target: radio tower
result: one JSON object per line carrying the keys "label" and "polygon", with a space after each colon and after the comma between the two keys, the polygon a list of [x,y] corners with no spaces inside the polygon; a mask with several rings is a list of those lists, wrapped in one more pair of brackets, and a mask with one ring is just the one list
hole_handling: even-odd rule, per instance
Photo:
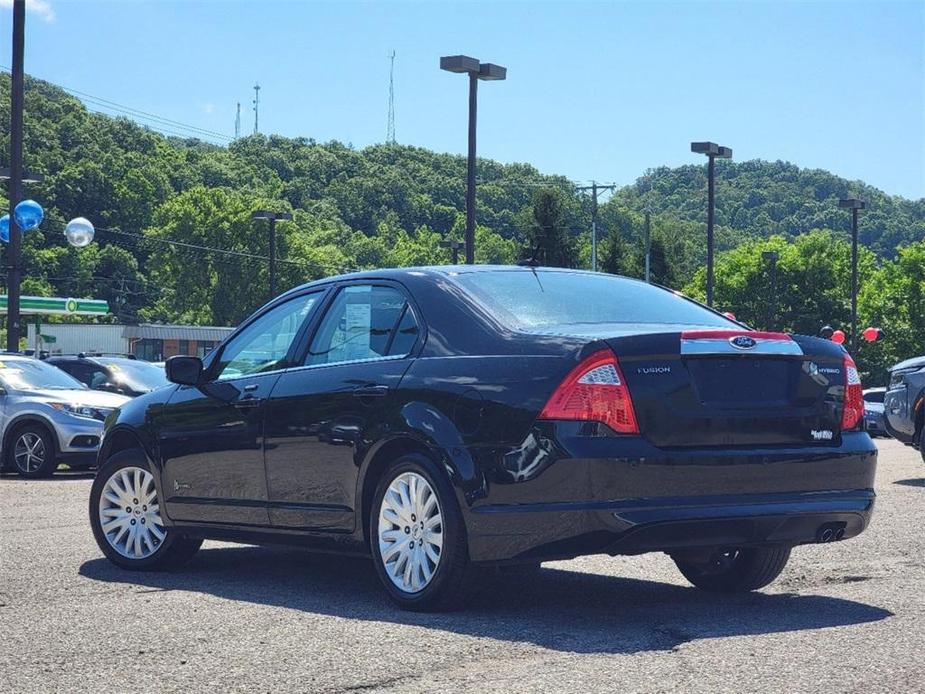
{"label": "radio tower", "polygon": [[254,134],[257,134],[259,131],[258,127],[259,111],[259,92],[260,88],[259,83],[255,83],[254,89],[255,93],[255,97],[253,101],[254,121]]}
{"label": "radio tower", "polygon": [[240,138],[241,114],[240,109],[240,102],[237,102],[237,106],[235,122],[235,139]]}
{"label": "radio tower", "polygon": [[390,71],[389,94],[388,119],[386,144],[396,144],[395,127],[394,100],[394,69],[395,51],[393,50],[390,57]]}

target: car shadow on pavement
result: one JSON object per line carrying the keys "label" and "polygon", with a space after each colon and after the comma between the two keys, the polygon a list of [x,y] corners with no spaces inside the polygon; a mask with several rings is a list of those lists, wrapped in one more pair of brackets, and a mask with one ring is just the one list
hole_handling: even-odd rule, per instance
{"label": "car shadow on pavement", "polygon": [[682,644],[699,639],[808,630],[873,622],[893,615],[887,610],[849,600],[813,595],[751,593],[724,597],[677,585],[545,567],[526,582],[510,576],[489,578],[479,584],[465,610],[447,613],[424,614],[401,611],[389,602],[368,559],[312,554],[295,549],[246,546],[235,548],[205,548],[182,570],[167,573],[123,571],[102,558],[84,562],[79,574],[93,580],[131,585],[139,593],[179,590],[202,593],[226,599],[352,619],[397,623],[507,641],[526,642],[561,651],[592,653],[626,653],[673,649]]}
{"label": "car shadow on pavement", "polygon": [[909,478],[911,479],[898,480],[893,483],[907,486],[920,487],[925,487],[925,478]]}
{"label": "car shadow on pavement", "polygon": [[9,482],[28,482],[32,483],[39,482],[63,482],[85,480],[92,480],[95,476],[95,471],[89,471],[81,470],[79,471],[58,471],[50,477],[30,478],[26,478],[15,472],[3,471],[0,475],[0,481]]}

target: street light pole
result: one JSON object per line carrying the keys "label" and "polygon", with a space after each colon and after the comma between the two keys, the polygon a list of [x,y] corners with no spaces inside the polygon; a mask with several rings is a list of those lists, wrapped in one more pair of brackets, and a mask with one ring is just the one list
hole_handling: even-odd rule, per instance
{"label": "street light pole", "polygon": [[275,297],[277,293],[276,286],[277,262],[276,241],[276,224],[277,220],[286,221],[293,219],[291,213],[279,213],[265,210],[261,210],[253,213],[251,218],[255,220],[262,219],[269,221],[269,280],[270,298]]}
{"label": "street light pole", "polygon": [[24,56],[25,0],[14,0],[13,9],[10,144],[10,170],[9,193],[10,231],[8,277],[7,351],[14,352],[19,351],[19,340],[21,332],[20,303],[21,273],[21,249],[22,233],[15,219],[14,209],[22,199],[23,167]]}
{"label": "street light pole", "polygon": [[762,253],[763,258],[769,263],[770,287],[770,297],[768,303],[768,307],[767,326],[769,330],[774,330],[776,320],[776,314],[777,294],[776,285],[777,265],[779,254],[777,251],[766,251]]}
{"label": "street light pole", "polygon": [[851,256],[852,268],[851,291],[851,327],[850,346],[853,351],[857,346],[857,305],[858,283],[858,220],[859,210],[865,209],[867,204],[865,200],[854,198],[839,199],[839,207],[851,209],[852,213],[852,252]]}
{"label": "street light pole", "polygon": [[469,77],[468,151],[467,160],[466,222],[465,241],[466,264],[474,264],[475,237],[476,173],[477,92],[479,80],[495,81],[506,79],[506,68],[501,66],[489,63],[480,63],[477,59],[462,55],[440,57],[440,69],[456,73],[467,73]]}
{"label": "street light pole", "polygon": [[708,204],[707,227],[707,275],[706,302],[708,306],[713,306],[714,273],[714,238],[715,184],[715,158],[731,158],[732,154],[731,148],[720,146],[712,142],[691,142],[691,152],[706,154],[708,158]]}

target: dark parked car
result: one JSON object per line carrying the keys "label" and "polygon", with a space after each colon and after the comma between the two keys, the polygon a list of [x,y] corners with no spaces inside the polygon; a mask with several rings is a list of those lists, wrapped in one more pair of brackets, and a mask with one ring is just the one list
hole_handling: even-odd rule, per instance
{"label": "dark parked car", "polygon": [[888,436],[885,426],[884,417],[884,403],[886,388],[880,387],[865,389],[863,393],[864,403],[864,416],[866,425],[866,429],[872,437],[879,436]]}
{"label": "dark parked car", "polygon": [[133,397],[144,394],[168,384],[164,369],[148,362],[130,357],[80,354],[47,357],[46,361],[66,372],[92,389],[117,393]]}
{"label": "dark parked car", "polygon": [[885,428],[890,435],[907,444],[919,449],[925,461],[925,448],[923,448],[923,421],[925,397],[925,356],[908,359],[891,367],[889,384],[884,399],[884,408]]}
{"label": "dark parked car", "polygon": [[98,546],[115,564],[132,570],[170,567],[191,557],[205,537],[247,542],[295,542],[322,550],[369,554],[389,596],[408,609],[435,609],[460,601],[486,564],[519,563],[535,568],[541,561],[597,553],[668,552],[693,585],[718,592],[762,588],[779,575],[795,545],[846,539],[863,532],[873,512],[876,448],[863,428],[863,400],[856,367],[842,347],[822,338],[755,332],[676,293],[631,279],[580,271],[475,266],[372,271],[323,280],[294,289],[263,307],[207,358],[175,357],[167,362],[168,377],[177,385],[134,399],[108,420],[90,503],[90,518]]}

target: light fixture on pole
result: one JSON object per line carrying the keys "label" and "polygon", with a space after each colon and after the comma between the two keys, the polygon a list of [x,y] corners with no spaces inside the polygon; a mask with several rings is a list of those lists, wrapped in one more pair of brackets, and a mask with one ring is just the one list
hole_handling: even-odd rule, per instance
{"label": "light fixture on pole", "polygon": [[854,198],[839,199],[839,207],[852,210],[852,247],[851,258],[852,268],[851,291],[851,325],[850,346],[852,350],[857,348],[857,306],[858,284],[858,218],[859,210],[866,208],[867,204],[865,200]]}
{"label": "light fixture on pole", "polygon": [[732,149],[712,142],[691,142],[691,152],[705,154],[708,158],[708,206],[707,229],[707,276],[706,299],[707,305],[712,307],[713,303],[714,273],[714,216],[715,158],[732,158]]}
{"label": "light fixture on pole", "polygon": [[276,268],[277,264],[276,253],[276,221],[287,221],[292,219],[292,213],[282,213],[265,210],[260,210],[252,213],[252,220],[268,220],[270,224],[269,249],[269,278],[270,298],[276,297]]}
{"label": "light fixture on pole", "polygon": [[465,244],[457,239],[453,238],[451,239],[446,239],[439,242],[440,246],[451,249],[453,260],[453,264],[455,265],[459,263],[459,250],[465,248]]}
{"label": "light fixture on pole", "polygon": [[475,228],[476,151],[477,93],[478,80],[497,81],[506,79],[506,68],[492,63],[480,63],[477,59],[462,55],[440,57],[440,69],[451,72],[468,74],[469,80],[468,150],[467,163],[466,226],[465,238],[466,264],[474,264]]}

